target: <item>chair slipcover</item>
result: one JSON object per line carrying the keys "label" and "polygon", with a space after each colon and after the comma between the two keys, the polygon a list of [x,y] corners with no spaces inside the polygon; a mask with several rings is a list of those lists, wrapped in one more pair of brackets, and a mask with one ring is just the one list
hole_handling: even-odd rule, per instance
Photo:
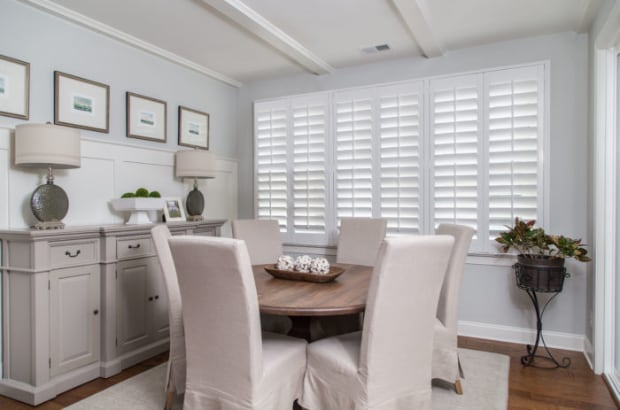
{"label": "chair slipcover", "polygon": [[460,375],[460,368],[457,350],[457,332],[459,297],[462,277],[467,255],[474,232],[472,228],[460,225],[440,224],[436,230],[436,235],[451,235],[455,241],[441,291],[437,311],[437,318],[435,324],[435,337],[433,355],[433,378],[441,379],[454,384],[458,393],[462,392],[459,379]]}
{"label": "chair slipcover", "polygon": [[247,220],[233,220],[231,224],[233,238],[245,240],[252,265],[269,264],[273,264],[277,263],[278,257],[283,254],[282,240],[281,240],[279,224],[276,220],[245,219]]}
{"label": "chair slipcover", "polygon": [[369,266],[374,266],[379,248],[385,236],[386,230],[387,220],[382,218],[341,218],[340,231],[338,241],[336,262]]}
{"label": "chair slipcover", "polygon": [[182,313],[182,304],[176,271],[169,246],[168,241],[171,235],[166,225],[159,225],[152,228],[151,233],[162,272],[168,300],[168,309],[170,336],[170,343],[168,369],[166,384],[167,391],[181,394],[185,391],[186,367],[185,342]]}
{"label": "chair slipcover", "polygon": [[308,348],[308,362],[300,404],[305,408],[313,410],[345,409],[350,410],[383,409],[431,409],[431,374],[434,320],[441,286],[448,262],[453,240],[452,236],[435,236],[388,238],[381,245],[368,292],[367,307],[362,331],[326,338],[310,344]]}
{"label": "chair slipcover", "polygon": [[266,333],[261,336],[257,292],[246,246],[244,241],[228,238],[185,236],[171,238],[169,242],[178,275],[182,299],[187,357],[187,379],[184,403],[184,410],[201,409],[220,409],[224,410],[243,409],[290,409],[294,400],[299,396],[306,362],[306,340]]}
{"label": "chair slipcover", "polygon": [[[341,219],[338,241],[336,263],[343,263],[370,266],[374,266],[379,248],[385,236],[387,220],[382,218],[367,218],[349,217]],[[311,339],[316,340],[326,337],[361,330],[361,314],[351,314],[347,315],[313,318],[310,325]]]}
{"label": "chair slipcover", "polygon": [[[231,224],[233,238],[241,239],[245,241],[252,265],[271,264],[276,264],[278,259],[283,253],[283,249],[278,221],[274,220],[244,219],[246,220],[233,220]],[[292,322],[288,317],[284,316],[265,314],[261,314],[261,328],[265,331],[287,334],[290,330],[292,326]]]}

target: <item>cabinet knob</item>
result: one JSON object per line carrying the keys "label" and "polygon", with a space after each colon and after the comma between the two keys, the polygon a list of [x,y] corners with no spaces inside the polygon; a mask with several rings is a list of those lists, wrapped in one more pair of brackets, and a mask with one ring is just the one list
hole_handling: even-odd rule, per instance
{"label": "cabinet knob", "polygon": [[153,301],[153,297],[149,297],[148,299],[149,301]]}
{"label": "cabinet knob", "polygon": [[156,295],[155,298],[155,300],[158,300],[159,299],[159,295]]}
{"label": "cabinet knob", "polygon": [[75,254],[71,254],[70,251],[66,251],[65,254],[67,256],[72,258],[76,257],[80,254],[80,250],[78,249]]}
{"label": "cabinet knob", "polygon": [[141,244],[139,243],[135,245],[128,245],[128,248],[131,249],[137,249],[141,247]]}
{"label": "cabinet knob", "polygon": [[99,311],[98,309],[95,309],[93,312],[94,315],[98,315]]}

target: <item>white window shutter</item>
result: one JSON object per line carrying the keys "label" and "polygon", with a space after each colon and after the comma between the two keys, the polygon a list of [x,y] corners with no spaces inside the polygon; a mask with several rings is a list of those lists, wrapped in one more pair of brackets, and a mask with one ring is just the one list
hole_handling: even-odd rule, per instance
{"label": "white window shutter", "polygon": [[544,66],[537,66],[495,71],[485,74],[485,90],[488,108],[488,144],[489,218],[488,237],[490,241],[505,229],[505,225],[512,225],[516,216],[525,219],[536,219],[542,225],[542,173],[540,169],[542,163],[544,99]]}
{"label": "white window shutter", "polygon": [[373,105],[372,90],[363,89],[357,92],[344,92],[336,93],[334,98],[335,172],[335,193],[336,215],[338,220],[343,217],[373,217],[373,192],[372,179],[373,175],[372,158],[373,132]]}
{"label": "white window shutter", "polygon": [[288,115],[287,110],[288,103],[284,100],[274,102],[256,102],[255,107],[255,140],[256,144],[255,153],[256,181],[256,217],[262,219],[277,219],[283,232],[287,231],[287,186],[288,182],[287,171],[287,119]]}
{"label": "white window shutter", "polygon": [[[482,77],[478,75],[470,75],[430,81],[430,125],[431,209],[431,230],[435,229],[440,223],[459,224],[469,226],[478,231],[480,217],[480,185],[482,156],[480,147],[483,129],[482,115],[483,111],[482,100]],[[475,235],[472,248],[476,248],[478,237]]]}
{"label": "white window shutter", "polygon": [[292,139],[291,168],[292,215],[291,215],[295,238],[305,243],[322,244],[327,244],[327,222],[326,218],[328,205],[327,184],[328,157],[327,152],[328,98],[327,94],[294,99],[291,103]]}
{"label": "white window shutter", "polygon": [[415,82],[379,88],[377,106],[379,122],[378,133],[380,152],[380,216],[388,220],[387,230],[388,234],[402,234],[421,233],[422,170],[421,172],[423,122],[422,121],[423,110],[422,82]]}

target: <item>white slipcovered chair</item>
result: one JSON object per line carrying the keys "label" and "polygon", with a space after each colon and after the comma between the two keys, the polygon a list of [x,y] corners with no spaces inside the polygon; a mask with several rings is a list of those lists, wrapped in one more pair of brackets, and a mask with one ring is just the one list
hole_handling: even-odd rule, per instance
{"label": "white slipcovered chair", "polygon": [[187,410],[218,409],[232,410],[243,409],[291,409],[295,399],[299,397],[306,363],[306,340],[270,333],[261,334],[259,318],[259,306],[252,268],[246,246],[243,241],[230,238],[184,236],[170,238],[169,243],[177,272],[182,299],[187,361],[187,378],[183,408]]}
{"label": "white slipcovered chair", "polygon": [[313,410],[348,409],[431,409],[431,374],[434,319],[441,286],[448,262],[453,241],[452,237],[434,235],[388,238],[381,245],[369,288],[363,330],[320,340],[308,346],[308,360],[302,396],[299,403],[305,408]]}
{"label": "white slipcovered chair", "polygon": [[[233,220],[231,224],[233,238],[244,240],[246,244],[252,265],[271,264],[276,264],[278,259],[283,253],[283,248],[278,221],[274,220],[245,219]],[[265,331],[287,334],[292,327],[292,320],[285,316],[261,314],[261,327]]]}
{"label": "white slipcovered chair", "polygon": [[[382,218],[345,217],[341,219],[337,248],[336,263],[342,263],[369,266],[374,266],[379,248],[386,234],[387,220]],[[324,337],[356,331],[360,329],[362,315],[358,314],[347,315],[315,318],[311,321],[310,329],[312,341]]]}
{"label": "white slipcovered chair", "polygon": [[378,251],[386,233],[387,220],[382,218],[368,218],[348,217],[341,219],[339,236],[338,241],[336,262],[368,266],[374,266]]}
{"label": "white slipcovered chair", "polygon": [[159,225],[152,228],[151,233],[162,272],[168,300],[168,310],[170,338],[170,342],[168,368],[166,382],[167,399],[165,405],[166,410],[170,409],[175,394],[182,394],[185,390],[186,368],[185,341],[183,325],[181,296],[178,283],[176,271],[170,250],[168,242],[171,235],[166,225]]}
{"label": "white slipcovered chair", "polygon": [[462,394],[462,388],[460,380],[462,373],[457,350],[457,332],[459,297],[462,277],[467,255],[474,232],[472,228],[463,225],[441,224],[436,230],[436,235],[451,235],[455,241],[441,291],[437,311],[437,318],[435,324],[435,336],[433,354],[433,378],[443,380],[454,385],[457,394]]}
{"label": "white slipcovered chair", "polygon": [[277,263],[278,257],[283,254],[283,248],[278,221],[274,220],[248,219],[242,219],[238,220],[233,220],[231,224],[233,238],[245,240],[252,265],[269,264],[273,264]]}

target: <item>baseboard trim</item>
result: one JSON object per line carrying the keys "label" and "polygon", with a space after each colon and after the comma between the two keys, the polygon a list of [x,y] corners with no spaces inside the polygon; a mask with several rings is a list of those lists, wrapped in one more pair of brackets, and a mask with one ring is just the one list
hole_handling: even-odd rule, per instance
{"label": "baseboard trim", "polygon": [[[508,342],[526,344],[534,344],[536,336],[536,331],[532,329],[483,323],[479,322],[459,321],[458,326],[458,334],[464,336]],[[545,341],[548,347],[584,352],[585,335],[551,331],[543,331]]]}

